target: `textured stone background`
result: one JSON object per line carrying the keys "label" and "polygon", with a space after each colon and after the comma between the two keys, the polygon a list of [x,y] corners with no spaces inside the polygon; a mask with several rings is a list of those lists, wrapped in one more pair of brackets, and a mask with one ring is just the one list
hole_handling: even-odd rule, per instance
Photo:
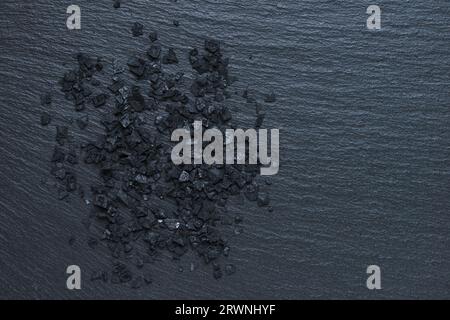
{"label": "textured stone background", "polygon": [[[125,0],[120,10],[113,10],[112,1],[62,0],[1,0],[0,8],[0,298],[141,298],[156,299],[179,298],[286,298],[449,298],[450,242],[450,172],[449,168],[450,144],[450,3],[445,0],[425,1],[287,0],[221,1],[179,0],[175,3],[170,1]],[[232,251],[229,261],[237,265],[237,274],[215,281],[209,268],[201,266],[194,272],[188,271],[192,256],[178,262],[162,259],[147,268],[154,274],[155,284],[136,291],[125,286],[89,282],[90,272],[100,267],[109,268],[111,261],[106,250],[89,248],[86,243],[88,234],[81,221],[89,211],[78,197],[66,202],[56,200],[55,191],[46,182],[56,123],[65,123],[76,113],[58,93],[50,110],[55,116],[51,126],[43,128],[39,125],[40,112],[39,95],[48,90],[58,92],[57,80],[75,62],[73,56],[77,51],[125,59],[139,48],[145,50],[149,40],[145,37],[133,38],[129,30],[135,21],[143,22],[146,33],[156,29],[164,46],[173,46],[185,64],[189,47],[200,46],[206,35],[221,40],[226,54],[231,57],[231,73],[240,79],[233,87],[240,92],[248,86],[260,97],[274,90],[279,99],[268,111],[264,127],[281,129],[281,168],[270,187],[274,212],[269,213],[237,197],[230,210],[245,216],[243,235],[230,235]],[[65,289],[65,267],[70,264],[79,264],[84,276],[81,291],[72,292]],[[376,263],[382,267],[382,291],[372,292],[365,288],[365,267]],[[366,9],[372,3],[382,7],[382,31],[373,33],[365,29]],[[67,31],[65,24],[67,6],[74,2],[82,7],[82,31]],[[234,115],[246,127],[254,122],[254,111],[237,98],[230,101]],[[80,141],[101,128],[91,125],[86,133],[74,132]],[[73,248],[66,243],[71,234],[78,238]],[[180,21],[180,27],[173,26],[172,18]]]}

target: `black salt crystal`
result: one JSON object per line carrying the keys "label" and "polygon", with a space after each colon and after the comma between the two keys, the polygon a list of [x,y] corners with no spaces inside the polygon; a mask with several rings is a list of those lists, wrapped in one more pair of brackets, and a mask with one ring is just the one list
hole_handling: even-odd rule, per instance
{"label": "black salt crystal", "polygon": [[136,58],[133,58],[127,63],[129,68],[129,71],[135,75],[139,78],[140,78],[144,75],[146,68],[146,63],[144,59],[138,58],[134,57]]}
{"label": "black salt crystal", "polygon": [[115,94],[117,94],[122,87],[123,89],[124,84],[123,81],[119,80],[115,81],[112,82],[114,83],[109,86],[108,87],[109,90]]}
{"label": "black salt crystal", "polygon": [[[165,218],[164,223],[168,229],[173,231],[174,230],[178,229],[180,226],[180,222],[176,219],[166,219]],[[174,243],[175,242],[181,245],[184,245],[183,241],[180,242],[180,239],[174,239]]]}
{"label": "black salt crystal", "polygon": [[40,122],[42,126],[47,126],[51,121],[51,117],[49,113],[47,112],[43,112],[41,115]]}
{"label": "black salt crystal", "polygon": [[58,190],[58,199],[61,200],[65,199],[69,195],[67,191],[61,188],[59,189]]}
{"label": "black salt crystal", "polygon": [[134,86],[132,90],[132,94],[130,98],[129,99],[129,103],[133,109],[135,111],[139,112],[143,111],[143,110],[145,106],[145,100],[143,96],[140,92],[140,88],[138,86]]}
{"label": "black salt crystal", "polygon": [[204,46],[206,51],[213,53],[215,53],[220,50],[220,43],[218,41],[210,39],[206,40],[205,39],[205,44]]}
{"label": "black salt crystal", "polygon": [[154,215],[156,219],[166,219],[167,217],[165,213],[162,209],[160,209],[155,212],[153,212]]}
{"label": "black salt crystal", "polygon": [[144,259],[139,255],[140,256],[136,256],[135,261],[135,263],[136,267],[140,269],[143,268],[144,264]]}
{"label": "black salt crystal", "polygon": [[262,126],[265,116],[265,114],[264,113],[260,113],[259,115],[258,113],[255,123],[255,128],[260,128]]}
{"label": "black salt crystal", "polygon": [[58,144],[62,145],[67,141],[68,137],[68,127],[66,126],[57,126],[56,129],[57,129],[56,136],[56,140],[58,143]]}
{"label": "black salt crystal", "polygon": [[82,116],[76,120],[76,122],[79,128],[82,129],[86,128],[87,124],[88,126],[89,119],[88,115],[84,115]]}
{"label": "black salt crystal", "polygon": [[167,53],[167,54],[163,56],[162,62],[165,64],[176,64],[178,63],[178,59],[175,52],[173,48],[170,48]]}
{"label": "black salt crystal", "polygon": [[73,165],[78,163],[78,157],[76,153],[76,150],[72,148],[67,152],[66,161],[71,164]]}
{"label": "black salt crystal", "polygon": [[60,162],[64,161],[65,157],[65,153],[64,153],[63,149],[57,146],[55,146],[51,161],[54,162]]}
{"label": "black salt crystal", "polygon": [[66,178],[66,190],[69,192],[75,191],[77,187],[76,180],[76,178],[74,174],[72,173],[68,173],[65,178]]}
{"label": "black salt crystal", "polygon": [[[83,144],[81,153],[55,148],[51,173],[57,177],[56,181],[62,197],[67,197],[69,190],[79,189],[75,176],[68,165],[77,163],[77,154],[83,154],[85,163],[95,164],[98,170],[100,185],[93,186],[94,207],[90,219],[101,220],[96,227],[104,228],[98,237],[91,238],[104,241],[114,258],[127,258],[133,268],[142,268],[144,259],[150,261],[163,250],[168,250],[176,260],[191,248],[207,263],[213,263],[213,277],[219,278],[234,271],[234,267],[226,266],[222,268],[214,262],[227,256],[230,250],[219,228],[233,222],[233,215],[227,215],[226,208],[227,199],[242,192],[250,200],[257,201],[258,205],[266,205],[265,194],[258,194],[258,186],[254,181],[260,166],[199,166],[189,165],[175,166],[170,159],[170,146],[162,142],[176,128],[189,127],[193,120],[204,119],[205,128],[217,127],[222,130],[230,126],[226,123],[232,119],[231,113],[224,104],[230,79],[228,75],[228,60],[221,55],[220,42],[206,39],[203,50],[192,49],[188,55],[192,69],[196,71],[194,80],[189,83],[181,83],[182,73],[173,65],[174,74],[165,73],[159,59],[165,64],[176,64],[178,59],[173,48],[163,55],[155,31],[148,35],[151,42],[146,57],[138,56],[128,60],[129,71],[137,78],[122,80],[123,69],[113,63],[113,83],[107,88],[114,94],[115,106],[104,110],[101,121],[105,131],[100,138]],[[103,66],[99,59],[80,54],[77,58],[79,63],[78,69],[64,75],[61,85],[66,98],[74,102],[76,110],[83,110],[90,100],[96,107],[106,104],[108,96],[102,86],[95,87],[95,96],[86,84]],[[133,276],[126,263],[115,263],[110,279],[112,283],[131,282],[131,287],[140,287],[143,282],[151,283],[150,276]],[[140,112],[146,109],[157,110],[160,105],[164,111],[154,115],[156,130],[143,128],[147,115]],[[164,212],[159,205],[147,200],[151,197],[173,200],[177,209]],[[75,121],[81,130],[87,123],[87,114]],[[62,130],[57,144],[63,144],[68,138],[68,133]],[[257,127],[262,124],[263,113],[257,110]],[[141,259],[142,250],[137,241],[144,241],[146,253]],[[139,23],[132,27],[137,35],[143,28]],[[190,101],[189,88],[197,98]],[[138,82],[146,96],[140,91],[137,80],[146,80]],[[242,228],[235,228],[236,233],[242,232]],[[191,81],[189,76],[184,81]]]}
{"label": "black salt crystal", "polygon": [[190,180],[190,176],[188,172],[184,171],[182,171],[179,177],[179,181],[182,182],[186,182]]}
{"label": "black salt crystal", "polygon": [[103,271],[99,270],[95,270],[97,271],[93,271],[91,274],[90,280],[93,281],[103,280]]}
{"label": "black salt crystal", "polygon": [[73,235],[71,236],[70,237],[68,241],[69,245],[72,246],[75,244],[76,240],[76,239]]}
{"label": "black salt crystal", "polygon": [[257,188],[253,185],[247,185],[244,190],[244,194],[248,200],[253,201],[257,201],[258,193],[258,192]]}
{"label": "black salt crystal", "polygon": [[275,93],[270,93],[272,94],[267,95],[264,100],[266,100],[264,101],[268,103],[272,103],[276,102],[276,97]]}
{"label": "black salt crystal", "polygon": [[66,170],[64,168],[60,168],[54,172],[54,174],[56,178],[61,180],[65,178],[66,176]]}
{"label": "black salt crystal", "polygon": [[75,106],[75,110],[78,111],[83,111],[85,109],[85,105],[83,100],[81,103],[77,103]]}
{"label": "black salt crystal", "polygon": [[257,198],[257,202],[258,206],[262,207],[265,206],[269,205],[270,201],[269,196],[267,194],[263,194],[259,193]]}
{"label": "black salt crystal", "polygon": [[95,196],[94,203],[95,206],[105,209],[107,209],[109,205],[108,204],[108,199],[105,195],[101,194],[99,194]]}
{"label": "black salt crystal", "polygon": [[134,37],[142,36],[143,34],[143,25],[141,23],[137,22],[136,21],[133,25],[131,30]]}
{"label": "black salt crystal", "polygon": [[126,128],[131,124],[130,115],[127,113],[120,118],[120,122],[122,126],[122,127]]}
{"label": "black salt crystal", "polygon": [[155,42],[158,38],[158,36],[157,32],[153,31],[154,32],[150,32],[149,37],[149,38],[151,42]]}
{"label": "black salt crystal", "polygon": [[42,95],[41,94],[40,100],[42,105],[50,105],[52,102],[52,98],[51,93],[46,93]]}
{"label": "black salt crystal", "polygon": [[209,170],[208,173],[210,180],[213,184],[216,184],[222,180],[224,175],[224,171],[221,169],[217,168],[213,168]]}
{"label": "black salt crystal", "polygon": [[223,273],[222,273],[221,269],[218,269],[213,271],[213,275],[215,279],[218,279],[222,278]]}
{"label": "black salt crystal", "polygon": [[92,99],[92,104],[93,102],[94,107],[99,107],[103,106],[106,102],[108,96],[105,94],[99,94]]}
{"label": "black salt crystal", "polygon": [[232,264],[227,264],[225,268],[225,272],[227,275],[231,275],[235,273],[236,271],[236,267]]}
{"label": "black salt crystal", "polygon": [[133,277],[133,275],[132,273],[126,265],[120,262],[118,262],[114,264],[113,275],[119,282],[124,283],[131,281]]}
{"label": "black salt crystal", "polygon": [[161,50],[161,46],[157,44],[153,44],[149,49],[147,52],[147,53],[150,58],[155,60],[159,58],[160,56]]}

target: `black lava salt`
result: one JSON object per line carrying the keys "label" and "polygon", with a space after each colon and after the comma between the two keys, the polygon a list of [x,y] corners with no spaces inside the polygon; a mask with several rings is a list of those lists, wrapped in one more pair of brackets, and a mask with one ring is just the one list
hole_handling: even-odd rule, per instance
{"label": "black lava salt", "polygon": [[[139,288],[152,282],[152,278],[143,268],[164,250],[177,259],[190,250],[194,250],[204,263],[211,264],[214,278],[219,279],[236,271],[234,265],[228,264],[223,268],[220,262],[229,255],[230,248],[223,234],[226,225],[242,222],[241,214],[234,219],[227,211],[227,201],[231,196],[243,193],[248,200],[257,202],[258,206],[269,206],[268,194],[259,194],[259,187],[255,179],[259,172],[259,165],[175,165],[170,158],[170,152],[173,145],[169,139],[174,129],[186,127],[192,128],[193,120],[202,120],[208,127],[233,128],[231,112],[227,105],[227,89],[231,82],[228,73],[228,59],[223,57],[220,42],[206,39],[203,50],[193,49],[187,54],[195,77],[190,84],[184,84],[183,69],[174,74],[164,72],[162,64],[178,64],[178,59],[174,49],[169,48],[163,56],[156,31],[148,35],[151,42],[145,54],[131,57],[127,62],[128,76],[114,61],[111,82],[104,84],[97,80],[93,85],[95,73],[106,73],[101,59],[81,54],[77,55],[78,67],[64,74],[60,82],[61,90],[67,99],[73,102],[75,110],[85,110],[83,115],[76,119],[77,130],[84,130],[90,121],[102,111],[100,123],[103,127],[103,133],[91,140],[74,145],[69,137],[69,128],[65,125],[57,125],[56,143],[51,160],[51,172],[57,181],[59,199],[66,199],[70,193],[77,193],[85,199],[85,192],[75,173],[74,165],[96,166],[100,183],[89,185],[93,202],[85,200],[93,208],[88,225],[94,225],[101,229],[101,235],[89,235],[87,244],[94,249],[100,245],[108,247],[114,260],[111,273],[100,269],[93,272],[90,279],[114,283],[128,283],[133,288]],[[143,26],[136,22],[131,29],[134,36],[143,35]],[[174,206],[173,211],[162,208],[157,201],[163,201]],[[51,103],[51,96],[47,95],[41,98],[43,105]],[[51,121],[43,113],[41,120],[43,126]],[[256,122],[257,127],[262,124],[262,116]],[[148,122],[149,117],[155,118],[153,123]],[[116,0],[113,6],[120,5],[120,1]],[[91,118],[90,113],[97,115]]]}
{"label": "black lava salt", "polygon": [[133,25],[131,30],[134,37],[141,36],[143,35],[143,25],[141,23],[137,22],[136,21]]}
{"label": "black lava salt", "polygon": [[151,42],[155,42],[158,38],[158,36],[157,32],[153,31],[149,33],[149,38]]}
{"label": "black lava salt", "polygon": [[47,112],[43,112],[41,115],[40,122],[42,126],[47,126],[51,121],[51,117],[49,113]]}

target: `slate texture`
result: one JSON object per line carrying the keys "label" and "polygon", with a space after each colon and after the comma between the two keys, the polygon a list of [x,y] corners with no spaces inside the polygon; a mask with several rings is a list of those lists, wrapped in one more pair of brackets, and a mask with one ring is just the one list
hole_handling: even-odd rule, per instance
{"label": "slate texture", "polygon": [[[373,1],[286,0],[282,1],[156,1],[134,0],[123,1],[119,9],[113,9],[113,1],[76,1],[82,7],[82,31],[68,31],[65,24],[67,1],[57,0],[16,1],[1,0],[0,8],[0,298],[63,299],[96,298],[203,299],[395,298],[448,298],[450,291],[448,270],[450,266],[450,169],[450,80],[450,4],[446,1],[376,1],[382,7],[382,31],[370,33],[365,27],[366,9]],[[149,286],[136,290],[123,286],[88,281],[92,271],[112,265],[107,250],[89,248],[88,235],[82,222],[88,213],[85,203],[76,198],[59,202],[48,175],[56,125],[68,124],[79,115],[59,93],[55,95],[50,108],[39,103],[40,94],[49,91],[58,92],[57,80],[74,62],[77,51],[124,60],[137,49],[149,46],[148,33],[156,30],[162,43],[175,49],[181,64],[187,64],[187,52],[192,47],[201,47],[205,36],[221,40],[225,54],[231,58],[230,73],[239,78],[232,88],[240,93],[248,87],[260,100],[274,91],[277,102],[269,104],[263,127],[281,129],[281,166],[279,174],[270,178],[269,190],[274,211],[270,213],[240,198],[233,200],[231,211],[244,217],[242,234],[230,236],[231,250],[228,262],[237,266],[236,274],[217,281],[211,275],[210,269],[198,264],[191,273],[190,266],[196,259],[187,257],[178,262],[162,258],[148,268],[155,281]],[[65,268],[75,263],[82,268],[82,291],[70,291],[65,288]],[[382,268],[382,291],[369,291],[365,286],[365,268],[373,263]],[[254,124],[254,113],[247,111],[242,99],[231,100],[233,114],[244,128]],[[92,116],[86,131],[77,131],[76,138],[81,140],[101,130]],[[133,37],[130,30],[135,22],[143,23],[143,37]],[[43,128],[40,121],[42,112],[51,112],[53,121]],[[79,175],[93,176],[86,168]],[[77,239],[69,246],[71,235]]]}

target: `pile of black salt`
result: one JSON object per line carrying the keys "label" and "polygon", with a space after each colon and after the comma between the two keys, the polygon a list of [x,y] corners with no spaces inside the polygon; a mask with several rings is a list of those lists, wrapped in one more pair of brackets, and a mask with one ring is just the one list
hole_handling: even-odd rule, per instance
{"label": "pile of black salt", "polygon": [[[108,247],[115,262],[110,271],[97,271],[92,274],[92,280],[119,283],[129,282],[135,288],[151,282],[151,276],[142,271],[145,264],[164,252],[178,259],[191,249],[207,264],[211,264],[215,279],[236,272],[233,264],[222,265],[223,258],[229,255],[230,249],[223,235],[225,226],[241,223],[241,215],[231,217],[227,211],[227,199],[242,192],[248,200],[255,201],[261,207],[270,205],[268,197],[260,192],[255,179],[259,172],[259,165],[174,165],[169,155],[174,144],[170,140],[171,133],[178,128],[192,129],[193,120],[201,120],[205,129],[217,128],[222,131],[232,127],[232,115],[226,104],[231,82],[228,73],[228,60],[222,54],[219,42],[206,39],[203,50],[192,49],[187,55],[195,78],[187,85],[183,72],[167,73],[163,65],[179,66],[177,54],[171,47],[164,51],[155,32],[149,35],[150,45],[145,55],[132,56],[124,67],[116,62],[107,65],[112,67],[112,77],[105,87],[95,76],[105,72],[106,63],[100,58],[77,54],[78,67],[65,74],[60,82],[62,92],[80,114],[74,123],[79,130],[85,129],[91,120],[88,114],[103,110],[101,123],[105,131],[93,140],[75,144],[70,137],[68,126],[56,125],[56,143],[51,160],[52,164],[51,172],[57,180],[59,199],[66,199],[72,192],[87,198],[88,191],[92,200],[89,224],[94,224],[99,233],[89,238],[88,244],[93,247],[102,244]],[[86,187],[78,180],[74,168],[86,165],[96,166],[100,183]],[[48,113],[41,115],[41,125],[48,125],[52,119]],[[257,107],[256,127],[261,126],[264,116]],[[133,25],[133,34],[143,33],[140,25]],[[41,103],[50,105],[51,97],[43,96]],[[161,206],[162,201],[170,206]],[[161,209],[170,207],[174,210]]]}

